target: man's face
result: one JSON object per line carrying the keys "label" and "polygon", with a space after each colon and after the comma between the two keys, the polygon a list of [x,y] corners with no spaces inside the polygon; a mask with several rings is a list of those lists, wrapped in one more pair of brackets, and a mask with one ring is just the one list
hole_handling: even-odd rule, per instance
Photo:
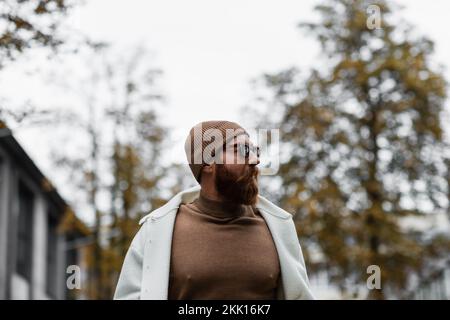
{"label": "man's face", "polygon": [[258,156],[255,152],[251,152],[253,145],[247,135],[240,135],[229,143],[222,154],[222,160],[223,164],[214,164],[215,168],[215,180],[216,188],[226,199],[240,204],[253,205],[256,203],[258,192],[258,184],[257,180],[259,172],[258,168],[256,167],[259,162]]}

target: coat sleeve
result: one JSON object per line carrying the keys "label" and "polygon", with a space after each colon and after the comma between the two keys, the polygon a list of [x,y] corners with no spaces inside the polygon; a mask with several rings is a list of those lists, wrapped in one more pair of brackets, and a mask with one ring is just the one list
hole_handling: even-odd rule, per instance
{"label": "coat sleeve", "polygon": [[299,299],[314,300],[315,298],[310,288],[310,285],[307,273],[306,267],[300,243],[298,247],[299,251],[299,259],[298,261],[300,274],[302,279],[303,285],[303,292]]}
{"label": "coat sleeve", "polygon": [[145,237],[144,235],[145,231],[145,223],[139,230],[135,236],[126,254],[114,295],[114,300],[124,299],[133,300],[140,299],[141,286],[142,278],[143,256]]}
{"label": "coat sleeve", "polygon": [[314,300],[315,298],[311,290],[309,281],[305,262],[300,242],[297,233],[296,229],[295,224],[291,218],[290,223],[290,228],[295,240],[295,247],[294,254],[297,267],[300,276],[300,280],[299,284],[301,288],[301,293],[297,299],[300,300]]}

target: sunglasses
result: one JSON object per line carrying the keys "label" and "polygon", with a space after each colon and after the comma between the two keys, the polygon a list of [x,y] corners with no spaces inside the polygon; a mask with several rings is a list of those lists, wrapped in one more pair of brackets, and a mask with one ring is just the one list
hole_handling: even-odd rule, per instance
{"label": "sunglasses", "polygon": [[237,144],[236,146],[238,151],[243,158],[247,159],[250,157],[250,153],[252,153],[258,157],[259,159],[260,155],[260,148],[256,146],[252,145],[244,144]]}
{"label": "sunglasses", "polygon": [[[230,145],[225,144],[224,143],[222,152],[226,152],[229,147],[229,150],[233,150],[239,152],[240,156],[245,159],[249,159],[250,157],[250,153],[252,153],[256,155],[259,160],[261,153],[261,152],[259,147],[242,143],[238,143],[240,144]],[[216,153],[213,149],[212,154],[213,158],[214,157]]]}

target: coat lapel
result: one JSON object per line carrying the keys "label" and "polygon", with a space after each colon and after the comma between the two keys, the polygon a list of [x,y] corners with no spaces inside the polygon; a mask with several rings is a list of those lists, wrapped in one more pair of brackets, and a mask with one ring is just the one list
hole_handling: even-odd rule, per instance
{"label": "coat lapel", "polygon": [[[147,238],[144,251],[143,272],[143,282],[141,295],[142,299],[164,300],[168,298],[168,292],[172,239],[175,220],[178,209],[181,203],[186,203],[191,202],[197,198],[201,187],[197,186],[178,194],[164,206],[156,210],[142,219],[140,223],[147,221],[145,225],[147,228]],[[277,211],[272,208],[273,204],[269,203],[269,201],[260,196],[257,207],[260,211],[270,231],[279,256],[282,281],[282,286],[278,292],[278,299],[297,299],[301,294],[301,288],[298,283],[299,272],[296,268],[297,264],[292,253],[296,248],[296,243],[297,239],[292,239],[292,231],[295,235],[295,230],[288,230],[288,225],[285,220],[290,218],[290,215],[281,210]]]}
{"label": "coat lapel", "polygon": [[143,273],[141,298],[145,299],[158,300],[166,300],[168,297],[168,293],[170,266],[172,239],[173,231],[176,215],[179,207],[181,203],[185,203],[192,202],[198,195],[200,187],[196,186],[177,194],[168,203],[141,219],[140,224],[145,223],[147,238],[144,249]]}
{"label": "coat lapel", "polygon": [[172,239],[173,228],[176,215],[177,209],[174,209],[163,217],[165,219],[151,219],[146,223],[148,235],[144,251],[144,261],[143,284],[144,292],[141,293],[144,299],[159,300],[166,300],[168,295],[168,287],[170,267],[170,262]]}
{"label": "coat lapel", "polygon": [[297,277],[294,277],[298,271],[294,269],[297,264],[289,250],[288,243],[293,241],[288,237],[290,236],[285,227],[286,223],[280,217],[275,217],[262,208],[258,208],[265,221],[270,231],[278,254],[280,264],[282,287],[278,292],[278,299],[285,299],[290,300],[297,299],[300,294]]}

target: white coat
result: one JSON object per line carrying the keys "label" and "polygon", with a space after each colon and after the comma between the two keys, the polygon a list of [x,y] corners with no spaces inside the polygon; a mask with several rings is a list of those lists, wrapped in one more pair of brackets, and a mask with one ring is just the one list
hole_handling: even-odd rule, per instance
{"label": "white coat", "polygon": [[[168,288],[171,252],[172,236],[175,219],[180,204],[193,202],[199,196],[200,185],[178,193],[169,202],[142,218],[139,223],[141,226],[131,244],[124,261],[115,292],[114,299],[141,299],[164,300],[168,299]],[[281,276],[281,283],[277,295],[277,299],[295,300],[300,299],[315,299],[310,289],[302,251],[298,239],[294,223],[291,214],[273,204],[262,196],[258,196],[257,206],[270,231],[279,257]]]}

